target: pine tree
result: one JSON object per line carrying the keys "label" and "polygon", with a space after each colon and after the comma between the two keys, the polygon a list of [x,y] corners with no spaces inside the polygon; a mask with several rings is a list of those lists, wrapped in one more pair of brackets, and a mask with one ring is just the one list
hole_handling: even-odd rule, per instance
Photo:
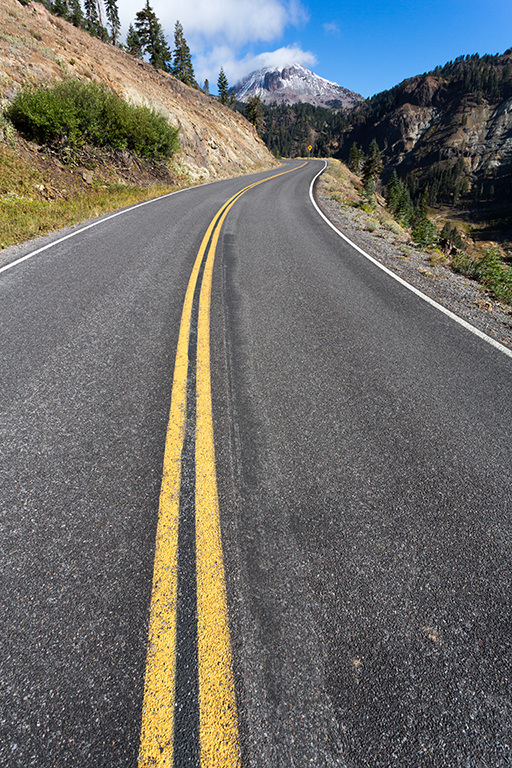
{"label": "pine tree", "polygon": [[148,0],[146,0],[146,4],[144,8],[136,14],[135,27],[141,43],[142,52],[148,54],[150,63],[156,68],[169,72],[172,55],[165,38],[162,27]]}
{"label": "pine tree", "polygon": [[396,170],[394,170],[386,188],[386,200],[388,209],[397,221],[404,226],[409,226],[414,215],[414,211],[409,190],[397,176]]}
{"label": "pine tree", "polygon": [[382,162],[379,148],[375,139],[373,139],[370,145],[369,151],[362,168],[362,179],[365,184],[371,180],[371,181],[375,182],[379,176],[382,169]]}
{"label": "pine tree", "polygon": [[353,143],[350,150],[349,159],[349,169],[354,173],[358,175],[360,174],[363,162],[365,157],[364,153],[362,149],[358,147],[356,143]]}
{"label": "pine tree", "polygon": [[84,16],[80,4],[79,0],[69,0],[69,21],[75,26],[79,28],[83,25],[84,21]]}
{"label": "pine tree", "polygon": [[385,196],[388,209],[395,215],[403,189],[403,185],[399,179],[396,170],[393,170],[392,175],[386,187],[386,192]]}
{"label": "pine tree", "polygon": [[229,105],[229,90],[228,81],[223,69],[223,67],[221,67],[217,82],[218,92],[218,99],[222,104]]}
{"label": "pine tree", "polygon": [[427,247],[435,245],[437,241],[437,235],[434,223],[427,216],[423,216],[416,221],[412,231],[411,236],[414,242]]}
{"label": "pine tree", "polygon": [[172,69],[172,74],[178,79],[188,85],[194,87],[198,88],[195,78],[190,51],[185,39],[181,23],[178,20],[175,25],[174,38],[174,45]]}
{"label": "pine tree", "polygon": [[118,9],[116,0],[105,0],[105,11],[107,19],[111,32],[111,41],[114,46],[118,45],[119,35],[121,26],[120,22]]}
{"label": "pine tree", "polygon": [[142,46],[139,36],[137,32],[134,28],[132,24],[130,24],[128,30],[126,38],[126,49],[128,53],[135,57],[140,59],[143,57]]}
{"label": "pine tree", "polygon": [[64,18],[68,17],[69,10],[67,5],[66,0],[54,0],[53,4],[51,8],[52,13],[60,17]]}
{"label": "pine tree", "polygon": [[85,27],[88,32],[93,35],[97,36],[100,23],[98,13],[96,0],[84,0],[85,20]]}
{"label": "pine tree", "polygon": [[262,104],[259,96],[251,96],[248,101],[245,108],[245,115],[249,122],[251,122],[255,127],[259,134],[263,123],[262,110]]}

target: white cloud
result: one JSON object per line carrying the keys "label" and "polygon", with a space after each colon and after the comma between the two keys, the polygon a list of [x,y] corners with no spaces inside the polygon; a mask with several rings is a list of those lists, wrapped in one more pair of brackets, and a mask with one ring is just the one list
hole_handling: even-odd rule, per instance
{"label": "white cloud", "polygon": [[[260,41],[270,41],[282,35],[286,26],[299,24],[306,20],[307,15],[299,0],[211,0],[198,0],[184,4],[179,0],[150,0],[151,5],[171,41],[176,19],[180,21],[183,26],[187,42],[194,41],[212,44],[225,42],[230,45],[239,46]],[[119,9],[123,28],[126,34],[129,23],[133,22],[136,12],[144,6],[144,0],[126,0]]]}
{"label": "white cloud", "polygon": [[240,79],[246,75],[256,70],[266,67],[283,67],[290,64],[301,64],[305,66],[312,66],[317,63],[316,55],[308,51],[303,51],[299,46],[295,45],[280,48],[274,51],[264,52],[254,56],[249,56],[237,63],[236,81]]}
{"label": "white cloud", "polygon": [[329,34],[336,34],[340,31],[338,26],[335,22],[331,22],[329,23],[324,23],[323,26],[324,31]]}
{"label": "white cloud", "polygon": [[[196,77],[201,84],[206,77],[212,85],[222,65],[231,84],[254,69],[272,64],[250,64],[259,60],[285,64],[294,61],[301,63],[314,63],[313,54],[302,51],[297,45],[253,56],[247,55],[240,60],[244,47],[279,39],[287,26],[299,26],[307,21],[307,14],[300,0],[223,0],[198,0],[184,4],[179,0],[149,0],[162,26],[172,49],[175,21],[179,20],[183,26],[185,37],[192,53]],[[119,9],[123,35],[127,32],[129,24],[134,22],[136,13],[145,5],[145,0],[126,0]]]}
{"label": "white cloud", "polygon": [[249,54],[238,60],[231,49],[227,46],[217,48],[197,58],[195,64],[195,70],[198,81],[202,84],[205,78],[209,78],[210,86],[215,91],[217,76],[222,66],[228,79],[229,84],[233,85],[251,72],[266,67],[282,67],[296,62],[305,66],[313,66],[317,60],[314,54],[303,50],[297,45],[292,45],[254,55]]}

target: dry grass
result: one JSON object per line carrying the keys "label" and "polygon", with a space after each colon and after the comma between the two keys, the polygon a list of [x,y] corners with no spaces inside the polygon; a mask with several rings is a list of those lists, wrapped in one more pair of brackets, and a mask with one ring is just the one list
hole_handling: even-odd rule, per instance
{"label": "dry grass", "polygon": [[[0,145],[0,248],[27,241],[43,234],[173,191],[176,187],[164,184],[140,185],[114,182],[84,188],[84,184],[73,186],[69,184],[67,189],[60,189],[56,195],[49,190],[47,175],[29,163],[12,148]],[[74,178],[69,171],[69,181]]]}
{"label": "dry grass", "polygon": [[321,183],[331,198],[341,204],[349,205],[359,201],[361,184],[360,179],[352,173],[344,164],[337,160],[331,158],[328,162],[328,167],[321,178]]}

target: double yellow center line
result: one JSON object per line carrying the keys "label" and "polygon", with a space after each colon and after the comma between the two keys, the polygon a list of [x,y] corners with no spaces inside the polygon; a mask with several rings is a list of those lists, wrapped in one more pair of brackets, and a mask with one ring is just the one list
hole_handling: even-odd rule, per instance
{"label": "double yellow center line", "polygon": [[[241,764],[221,538],[215,464],[210,375],[210,311],[212,276],[216,249],[224,220],[235,202],[251,188],[301,167],[305,164],[256,182],[244,188],[226,202],[212,219],[199,249],[185,295],[176,355],[169,421],[167,431],[157,530],[139,760],[139,768],[180,768],[184,765],[196,765],[202,768],[238,768]],[[187,451],[192,456],[185,471]],[[183,674],[182,667],[189,669],[190,673]],[[189,578],[182,576],[189,569]],[[196,579],[190,578],[192,568]]]}

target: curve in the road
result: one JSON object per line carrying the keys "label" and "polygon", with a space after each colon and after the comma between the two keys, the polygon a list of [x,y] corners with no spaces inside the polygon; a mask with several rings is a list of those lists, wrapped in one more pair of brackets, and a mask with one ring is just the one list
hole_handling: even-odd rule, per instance
{"label": "curve in the road", "polygon": [[[167,433],[157,533],[139,763],[140,768],[199,763],[203,766],[240,766],[240,758],[236,706],[232,672],[229,629],[217,494],[210,377],[210,303],[213,269],[220,232],[228,213],[239,198],[253,187],[303,167],[304,164],[251,184],[239,191],[222,206],[209,224],[196,258],[185,296],[177,349],[168,429]],[[195,358],[195,366],[188,363]]]}
{"label": "curve in the road", "polygon": [[313,191],[314,185],[317,179],[325,169],[325,165],[313,179],[310,185],[310,190],[309,194],[311,202],[321,217],[336,233],[341,238],[346,241],[349,245],[379,268],[406,288],[474,334],[512,358],[512,351],[504,345],[492,338],[445,307],[399,276],[365,251],[357,245],[335,226],[320,209],[314,198]]}

